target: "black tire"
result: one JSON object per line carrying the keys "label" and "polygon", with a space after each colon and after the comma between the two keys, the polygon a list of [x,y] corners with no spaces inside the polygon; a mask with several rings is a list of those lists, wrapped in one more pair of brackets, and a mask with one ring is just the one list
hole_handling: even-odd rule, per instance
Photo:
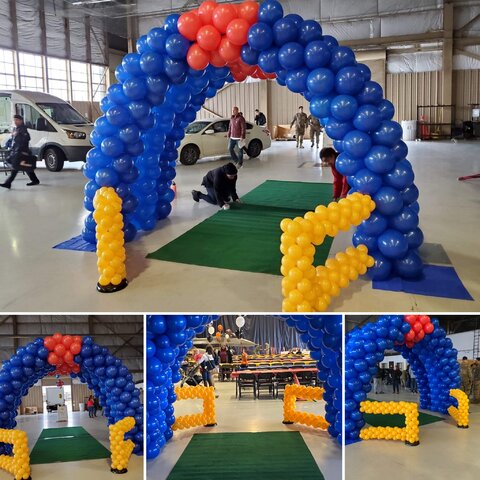
{"label": "black tire", "polygon": [[248,154],[250,158],[255,158],[259,156],[262,151],[263,147],[262,142],[258,139],[254,139],[249,143],[248,148]]}
{"label": "black tire", "polygon": [[198,160],[200,156],[200,152],[198,147],[196,145],[190,144],[191,145],[186,145],[182,150],[180,156],[180,162],[184,165],[194,165]]}
{"label": "black tire", "polygon": [[48,148],[44,151],[43,156],[47,169],[52,172],[59,172],[63,169],[64,165],[65,158],[64,154],[60,149],[52,147],[53,148]]}

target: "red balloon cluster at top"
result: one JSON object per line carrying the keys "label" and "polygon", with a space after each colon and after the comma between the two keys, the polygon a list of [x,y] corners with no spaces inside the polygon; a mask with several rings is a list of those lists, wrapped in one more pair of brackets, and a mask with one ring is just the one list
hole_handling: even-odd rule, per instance
{"label": "red balloon cluster at top", "polygon": [[185,13],[180,16],[177,26],[180,33],[186,38],[194,43],[190,47],[187,54],[187,62],[192,69],[203,70],[210,64],[215,67],[229,67],[233,77],[237,82],[243,81],[249,76],[262,79],[275,78],[276,74],[266,74],[257,66],[251,66],[244,63],[240,57],[241,47],[247,43],[248,32],[251,26],[258,21],[259,4],[254,1],[248,0],[238,5],[226,4],[218,4],[214,1],[209,0],[202,3],[199,8]]}
{"label": "red balloon cluster at top", "polygon": [[81,352],[82,344],[82,336],[77,336],[63,335],[59,333],[55,333],[54,335],[45,337],[44,341],[44,345],[48,350],[50,352],[48,356],[48,364],[58,367],[52,375],[58,374],[65,375],[72,373],[79,373],[80,369],[80,365],[74,362],[74,357]]}
{"label": "red balloon cluster at top", "polygon": [[430,317],[425,315],[407,315],[404,317],[406,322],[410,324],[411,328],[409,332],[405,334],[404,338],[405,340],[405,344],[408,348],[412,348],[414,344],[420,342],[424,338],[426,334],[431,334],[434,330],[434,326],[431,322]]}

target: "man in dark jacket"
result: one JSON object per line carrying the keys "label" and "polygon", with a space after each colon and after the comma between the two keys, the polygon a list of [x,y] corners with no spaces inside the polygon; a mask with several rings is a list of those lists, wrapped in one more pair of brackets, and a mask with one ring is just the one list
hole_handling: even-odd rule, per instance
{"label": "man in dark jacket", "polygon": [[[234,106],[232,110],[232,115],[229,124],[229,129],[227,135],[229,139],[229,144],[228,146],[231,157],[234,163],[240,168],[243,166],[243,152],[242,147],[244,146],[238,143],[244,141],[246,136],[246,123],[244,117],[240,113],[238,107]],[[236,146],[239,151],[238,156],[235,150]]]}
{"label": "man in dark jacket", "polygon": [[255,111],[255,118],[254,120],[256,125],[260,126],[264,126],[266,123],[266,118],[264,114],[260,111],[257,108]]}
{"label": "man in dark jacket", "polygon": [[12,183],[20,170],[25,171],[31,180],[27,185],[28,186],[38,185],[40,182],[34,172],[34,165],[31,160],[31,153],[29,148],[30,136],[23,120],[23,117],[19,115],[15,115],[14,118],[15,128],[12,134],[12,148],[7,162],[12,165],[12,170],[10,175],[4,183],[0,185],[2,187],[10,189]]}
{"label": "man in dark jacket", "polygon": [[233,163],[228,163],[228,164],[208,172],[203,179],[202,184],[207,190],[207,195],[193,189],[192,194],[193,199],[197,202],[201,199],[214,205],[217,205],[226,210],[229,209],[229,201],[232,200],[238,202],[240,201],[236,191],[237,169]]}

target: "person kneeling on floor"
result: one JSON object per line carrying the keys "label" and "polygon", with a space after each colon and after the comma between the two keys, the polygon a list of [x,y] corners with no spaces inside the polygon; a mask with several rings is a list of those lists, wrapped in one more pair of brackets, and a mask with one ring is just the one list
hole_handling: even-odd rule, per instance
{"label": "person kneeling on floor", "polygon": [[197,203],[201,199],[213,205],[219,205],[222,209],[226,210],[230,208],[229,203],[230,201],[241,202],[236,191],[237,174],[238,172],[234,164],[231,162],[223,166],[215,169],[208,172],[203,179],[202,184],[207,190],[207,195],[197,190],[192,190],[192,197]]}
{"label": "person kneeling on floor", "polygon": [[345,198],[347,195],[350,188],[347,181],[346,177],[337,171],[335,164],[336,159],[339,154],[334,148],[330,147],[326,147],[321,149],[320,154],[320,158],[323,163],[331,167],[333,178],[334,176],[333,189],[333,197],[334,201],[338,201],[341,198]]}

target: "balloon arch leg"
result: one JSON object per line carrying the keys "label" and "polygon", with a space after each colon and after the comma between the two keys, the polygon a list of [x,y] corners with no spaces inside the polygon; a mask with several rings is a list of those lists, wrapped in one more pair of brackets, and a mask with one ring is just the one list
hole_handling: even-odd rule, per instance
{"label": "balloon arch leg", "polygon": [[19,452],[16,443],[7,439],[9,430],[13,433],[13,440],[18,430],[14,430],[17,425],[15,418],[23,397],[39,380],[48,375],[69,375],[87,384],[99,399],[110,427],[110,442],[112,454],[112,470],[116,473],[125,473],[132,450],[137,455],[143,455],[143,407],[140,397],[140,392],[135,386],[132,375],[119,359],[110,354],[108,349],[95,343],[91,337],[71,336],[57,333],[50,337],[40,338],[22,347],[8,360],[4,362],[0,374],[0,466],[13,465],[23,461],[21,474],[15,474],[15,478],[29,478],[30,467],[27,440]]}
{"label": "balloon arch leg", "polygon": [[[147,458],[151,459],[156,458],[173,435],[172,427],[175,423],[174,403],[177,399],[173,385],[181,380],[180,365],[189,349],[193,347],[193,339],[196,334],[203,333],[207,325],[219,316],[195,315],[152,315],[147,318],[147,451]],[[328,433],[341,444],[342,420],[342,317],[338,315],[309,316],[295,315],[281,315],[287,324],[297,330],[310,350],[311,358],[317,361],[319,379],[323,382],[325,406],[325,419],[328,423]]]}
{"label": "balloon arch leg", "polygon": [[[276,0],[266,0],[260,5],[252,0],[235,5],[204,1],[197,10],[168,16],[163,27],[157,27],[138,39],[136,53],[127,54],[116,71],[117,84],[111,85],[101,104],[102,116],[96,120],[91,140],[94,147],[88,154],[84,174],[89,180],[85,188],[85,208],[90,212],[85,221],[83,236],[86,241],[96,243],[97,224],[93,215],[95,194],[102,187],[112,187],[121,200],[125,241],[133,241],[138,230],[149,231],[170,214],[174,191],[170,188],[176,173],[177,150],[185,134],[185,127],[195,119],[204,102],[230,82],[243,82],[247,77],[259,79],[275,79],[277,83],[303,96],[310,104],[310,112],[319,118],[340,154],[336,161],[337,170],[346,176],[352,192],[371,195],[376,207],[371,216],[358,225],[353,237],[354,246],[365,245],[376,263],[368,271],[371,279],[384,279],[394,274],[404,278],[414,278],[421,275],[423,265],[417,251],[424,239],[419,224],[418,190],[414,183],[413,168],[407,159],[408,149],[402,139],[402,128],[393,119],[395,106],[384,98],[381,86],[372,80],[369,67],[356,61],[354,52],[348,47],[340,46],[334,37],[323,34],[319,23],[294,14],[284,15],[282,5]],[[115,269],[125,256],[119,251],[119,259],[110,260],[116,249],[103,260],[103,283],[115,287],[126,280]]]}
{"label": "balloon arch leg", "polygon": [[459,365],[457,359],[457,351],[453,348],[451,339],[446,338],[446,332],[441,328],[437,319],[431,319],[427,316],[405,315],[382,316],[376,321],[348,332],[345,342],[345,444],[358,441],[361,437],[361,430],[365,424],[363,417],[361,403],[367,400],[367,394],[372,390],[371,381],[377,371],[377,364],[383,360],[385,350],[395,350],[401,353],[408,362],[417,380],[421,408],[444,414],[452,413],[450,409],[458,404],[452,397],[460,386]]}

